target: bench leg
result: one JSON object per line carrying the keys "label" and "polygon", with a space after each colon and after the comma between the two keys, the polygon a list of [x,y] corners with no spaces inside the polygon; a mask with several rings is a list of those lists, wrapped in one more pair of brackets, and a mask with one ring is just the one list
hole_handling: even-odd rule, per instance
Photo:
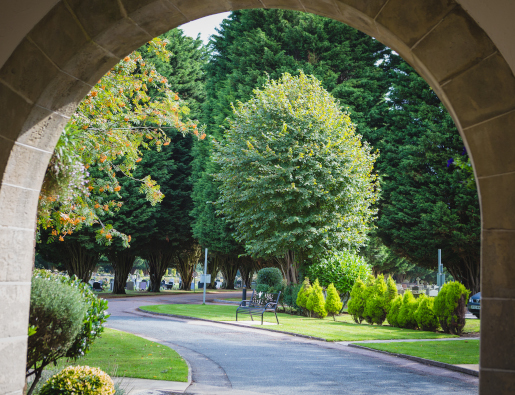
{"label": "bench leg", "polygon": [[238,313],[236,310],[236,321],[238,321]]}
{"label": "bench leg", "polygon": [[261,316],[261,325],[263,325],[263,319],[264,313],[262,313]]}
{"label": "bench leg", "polygon": [[274,312],[276,319],[278,326],[279,324],[279,323],[277,315],[275,311]]}

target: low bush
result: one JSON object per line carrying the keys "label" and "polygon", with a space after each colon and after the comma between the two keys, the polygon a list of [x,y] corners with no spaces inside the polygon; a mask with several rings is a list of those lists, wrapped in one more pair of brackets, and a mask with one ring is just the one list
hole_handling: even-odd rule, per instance
{"label": "low bush", "polygon": [[280,269],[272,267],[267,268],[260,269],[257,274],[256,285],[264,284],[271,288],[277,289],[281,288],[282,283],[283,279],[282,273]]}
{"label": "low bush", "polygon": [[40,395],[75,395],[79,394],[84,395],[111,395],[115,394],[115,387],[111,378],[104,372],[97,368],[92,368],[88,366],[71,366],[64,369],[59,373],[51,377],[45,384],[40,391]]}
{"label": "low bush", "polygon": [[364,283],[360,278],[355,283],[350,293],[350,299],[348,303],[348,312],[356,323],[360,324],[363,320],[364,311],[365,307],[365,301],[364,296],[366,287]]}
{"label": "low bush", "polygon": [[371,302],[374,295],[374,291],[375,291],[374,287],[376,280],[374,276],[373,275],[369,275],[366,281],[365,285],[365,289],[363,294],[364,302],[365,300],[365,305],[363,313],[363,317],[366,322],[370,324],[374,323],[373,322],[370,307],[367,311],[366,305]]}
{"label": "low bush", "polygon": [[389,276],[387,282],[387,289],[385,297],[385,301],[386,311],[388,313],[392,305],[392,302],[398,295],[397,287],[395,282],[391,276]]}
{"label": "low bush", "polygon": [[440,325],[437,317],[434,312],[434,298],[426,296],[425,294],[421,294],[418,299],[418,307],[415,313],[415,317],[418,327],[423,330],[428,331],[436,331]]}
{"label": "low bush", "polygon": [[299,306],[297,304],[297,297],[302,285],[300,284],[290,284],[292,285],[285,286],[284,291],[281,298],[281,303],[288,306],[293,310],[299,310]]}
{"label": "low bush", "polygon": [[387,320],[390,326],[397,327],[399,327],[398,318],[399,313],[402,306],[402,302],[403,300],[402,296],[399,295],[395,297],[395,299],[391,302],[390,306],[389,311],[387,314]]}
{"label": "low bush", "polygon": [[307,307],[307,302],[310,295],[312,291],[312,288],[308,277],[306,277],[303,282],[301,286],[297,296],[296,303],[301,309],[308,310]]}
{"label": "low bush", "polygon": [[465,307],[470,293],[460,282],[455,281],[444,284],[435,299],[434,304],[434,311],[444,332],[459,335],[461,334],[465,325]]}
{"label": "low bush", "polygon": [[402,328],[413,329],[417,329],[417,322],[414,314],[418,306],[418,302],[414,297],[411,291],[407,290],[404,294],[402,300],[402,305],[400,309],[399,313],[397,317],[398,326]]}
{"label": "low bush", "polygon": [[316,261],[309,267],[307,275],[311,278],[318,278],[321,286],[327,288],[332,282],[342,299],[346,300],[357,279],[365,279],[371,272],[371,268],[362,257],[347,250],[343,250],[334,253],[322,259]]}
{"label": "low bush", "polygon": [[316,279],[312,286],[312,290],[309,296],[306,304],[306,308],[313,313],[316,317],[320,318],[324,318],[327,316],[327,312],[325,309],[325,300],[322,288],[319,283],[318,279]]}
{"label": "low bush", "polygon": [[327,288],[327,295],[325,303],[325,309],[328,315],[332,316],[335,321],[335,315],[336,315],[342,310],[343,304],[340,299],[338,292],[332,282]]}
{"label": "low bush", "polygon": [[43,369],[50,364],[65,356],[80,332],[86,315],[87,307],[79,290],[73,286],[39,277],[33,277],[31,287],[30,309],[29,316],[29,325],[37,328],[28,339],[27,362],[26,366],[27,376],[34,375],[34,381],[28,393],[30,395],[35,387],[41,376]]}
{"label": "low bush", "polygon": [[389,305],[389,301],[387,298],[387,286],[384,280],[383,276],[379,276],[375,281],[373,286],[371,288],[371,292],[368,293],[368,298],[366,301],[365,310],[364,314],[365,318],[369,318],[370,322],[375,324],[382,325],[386,318],[387,312],[387,306]]}

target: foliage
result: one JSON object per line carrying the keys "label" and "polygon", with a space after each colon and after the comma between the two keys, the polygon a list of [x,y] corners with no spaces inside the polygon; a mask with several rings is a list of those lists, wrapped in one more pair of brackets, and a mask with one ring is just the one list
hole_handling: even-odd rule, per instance
{"label": "foliage", "polygon": [[271,268],[264,268],[258,271],[257,275],[256,284],[261,286],[261,284],[266,285],[275,289],[280,289],[283,279],[281,271],[277,268],[269,267]]}
{"label": "foliage", "polygon": [[402,305],[400,309],[398,314],[397,319],[398,326],[402,328],[413,329],[417,329],[417,322],[415,316],[415,312],[418,306],[418,302],[417,301],[410,290],[406,290],[402,298]]}
{"label": "foliage", "polygon": [[325,318],[327,316],[327,312],[325,308],[325,301],[323,292],[322,288],[319,283],[318,279],[316,279],[313,284],[311,292],[306,303],[306,307],[310,312],[314,313],[315,317],[321,318]]}
{"label": "foliage", "polygon": [[281,298],[283,303],[288,306],[293,310],[299,310],[299,307],[297,303],[297,298],[302,286],[302,284],[292,284],[285,286]]}
{"label": "foliage", "polygon": [[443,285],[435,299],[434,304],[434,311],[444,332],[459,335],[462,333],[465,323],[465,308],[470,292],[464,285],[456,281],[452,282],[449,282]]}
{"label": "foliage", "polygon": [[370,308],[367,312],[366,304],[370,302],[374,294],[376,278],[371,274],[370,274],[367,279],[365,283],[365,288],[363,294],[364,303],[365,303],[363,314],[363,317],[367,323],[372,324],[373,322],[372,317],[373,316],[367,313],[371,313]]}
{"label": "foliage", "polygon": [[302,256],[312,257],[330,250],[359,246],[364,243],[375,211],[371,206],[377,197],[378,183],[372,171],[376,156],[355,132],[348,115],[340,111],[338,103],[323,89],[318,81],[301,73],[297,78],[285,73],[280,80],[268,82],[262,90],[255,90],[251,100],[234,108],[235,119],[231,121],[224,142],[215,143],[215,160],[221,168],[214,178],[221,182],[221,212],[235,227],[236,240],[245,243],[246,252],[254,257],[284,256],[293,250]]}
{"label": "foliage", "polygon": [[[45,176],[39,202],[38,225],[44,229],[51,229],[51,241],[58,239],[62,241],[66,235],[86,225],[101,224],[103,232],[97,231],[98,242],[109,245],[114,237],[119,237],[124,245],[128,245],[129,237],[110,226],[103,226],[101,218],[113,215],[120,205],[112,196],[119,197],[118,193],[121,189],[118,177],[131,176],[141,158],[141,149],[155,147],[158,151],[170,143],[163,128],[174,127],[185,133],[190,132],[202,138],[206,135],[190,120],[183,121],[189,110],[170,87],[166,77],[158,73],[152,63],[146,60],[137,50],[126,57],[101,79],[79,105],[57,144]],[[162,200],[163,195],[155,181],[148,175],[138,179],[138,188],[153,205]],[[167,59],[171,54],[166,48],[167,41],[156,38],[149,42],[146,49],[162,59]],[[90,167],[95,167],[105,176],[93,177],[89,171]],[[151,88],[160,92],[160,98],[155,100],[148,95]]]}
{"label": "foliage", "polygon": [[387,320],[390,326],[397,327],[399,327],[398,315],[402,306],[403,298],[400,294],[394,298],[392,302],[388,313],[387,314]]}
{"label": "foliage", "polygon": [[387,290],[385,296],[385,300],[386,312],[388,313],[392,304],[392,302],[398,295],[397,287],[395,282],[391,276],[389,276],[387,282]]}
{"label": "foliage", "polygon": [[449,165],[449,161],[468,162],[468,156],[461,137],[449,114],[435,93],[415,71],[397,56],[392,56],[392,88],[388,95],[390,110],[385,114],[384,125],[372,134],[363,136],[382,153],[376,164],[380,175],[387,175],[383,180],[377,233],[388,247],[395,253],[411,262],[429,269],[434,269],[437,265],[436,252],[442,248],[443,263],[450,274],[474,292],[480,291],[480,213],[479,202],[476,188],[470,188],[470,174],[458,166]]}
{"label": "foliage", "polygon": [[101,335],[104,329],[103,325],[109,316],[107,312],[108,305],[108,301],[99,297],[91,290],[90,286],[74,276],[70,276],[57,274],[42,270],[35,270],[33,274],[34,278],[43,278],[52,282],[56,281],[73,287],[79,291],[87,308],[85,316],[82,322],[83,324],[82,329],[76,337],[73,343],[69,348],[66,354],[66,358],[76,359],[86,354],[89,350],[94,340]]}
{"label": "foliage", "polygon": [[317,260],[309,266],[307,272],[310,278],[318,278],[322,286],[326,288],[331,282],[342,296],[349,294],[357,279],[366,279],[370,273],[370,267],[362,257],[348,250],[345,249],[332,253],[321,259]]}
{"label": "foliage", "polygon": [[30,395],[38,381],[44,368],[50,364],[65,356],[80,332],[82,327],[87,308],[79,289],[59,281],[53,281],[40,277],[33,277],[31,287],[31,299],[29,317],[29,327],[33,326],[37,330],[28,339],[28,346],[26,370],[28,376],[34,375],[34,380],[28,395]]}
{"label": "foliage", "polygon": [[88,366],[71,366],[64,369],[59,373],[50,378],[40,391],[40,395],[52,395],[56,394],[65,395],[85,394],[90,395],[115,395],[115,387],[111,378],[104,372],[97,368],[92,368]]}
{"label": "foliage", "polygon": [[366,288],[365,284],[360,278],[354,284],[350,294],[350,299],[348,303],[348,312],[352,317],[356,323],[360,324],[364,317],[364,312],[366,301],[364,297],[365,292]]}
{"label": "foliage", "polygon": [[308,277],[305,277],[305,278],[297,295],[296,304],[300,307],[304,309],[307,309],[307,302],[310,295],[312,291],[312,287],[311,285]]}
{"label": "foliage", "polygon": [[417,322],[418,327],[422,330],[427,331],[434,331],[438,329],[439,325],[438,319],[435,314],[434,309],[434,298],[426,296],[427,295],[423,294],[419,296],[417,311],[416,309],[415,314],[415,318]]}
{"label": "foliage", "polygon": [[370,323],[381,325],[385,321],[390,300],[388,298],[387,290],[387,286],[384,280],[383,276],[379,276],[375,281],[373,285],[369,288],[371,291],[367,296],[364,314],[365,318],[369,317]]}
{"label": "foliage", "polygon": [[330,283],[327,287],[327,295],[325,303],[325,309],[328,314],[335,320],[335,316],[342,310],[343,304],[340,299],[338,292],[334,285],[335,284]]}

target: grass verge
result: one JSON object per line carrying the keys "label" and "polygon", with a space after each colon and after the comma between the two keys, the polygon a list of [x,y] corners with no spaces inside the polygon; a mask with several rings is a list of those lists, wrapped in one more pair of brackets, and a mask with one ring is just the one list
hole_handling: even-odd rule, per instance
{"label": "grass verge", "polygon": [[[319,319],[296,316],[278,313],[280,326],[266,326],[266,329],[282,331],[321,338],[330,341],[388,340],[393,339],[425,339],[458,337],[448,334],[404,329],[391,327],[387,325],[383,326],[363,324],[359,325],[354,323],[349,315],[338,316],[336,322],[331,318]],[[236,306],[230,306],[179,304],[143,306],[140,309],[152,312],[207,319],[214,321],[235,321]],[[264,321],[275,322],[275,317],[270,313],[266,313]],[[238,320],[250,321],[249,315],[244,315]]]}
{"label": "grass verge", "polygon": [[414,356],[450,364],[479,364],[479,340],[472,340],[448,341],[406,342],[384,343],[372,343],[358,344],[361,346],[384,351]]}
{"label": "grass verge", "polygon": [[75,363],[59,363],[60,368],[71,365],[85,365],[99,368],[112,376],[186,382],[188,377],[188,366],[178,353],[168,347],[159,344],[128,333],[106,328],[101,337],[94,342],[89,353]]}

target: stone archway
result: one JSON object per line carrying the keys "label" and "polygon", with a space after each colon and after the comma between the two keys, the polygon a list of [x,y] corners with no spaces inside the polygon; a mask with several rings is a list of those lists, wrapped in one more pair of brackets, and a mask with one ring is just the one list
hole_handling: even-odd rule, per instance
{"label": "stone archway", "polygon": [[[1,36],[0,62],[5,62],[0,70],[0,298],[0,393],[17,394],[23,389],[30,283],[37,199],[48,160],[63,127],[78,103],[101,76],[121,58],[150,39],[189,20],[224,11],[247,8],[277,7],[317,13],[344,22],[376,38],[396,51],[426,79],[447,107],[457,125],[473,161],[480,192],[482,215],[482,294],[483,298],[480,387],[481,394],[506,394],[515,392],[515,339],[512,328],[515,320],[515,212],[515,86],[513,71],[503,55],[492,40],[460,4],[476,10],[476,18],[481,16],[470,0],[417,0],[65,0],[24,0],[34,12],[23,20],[28,34]],[[8,14],[15,1],[10,0],[3,6]],[[512,8],[501,0],[495,0],[496,6]]]}

